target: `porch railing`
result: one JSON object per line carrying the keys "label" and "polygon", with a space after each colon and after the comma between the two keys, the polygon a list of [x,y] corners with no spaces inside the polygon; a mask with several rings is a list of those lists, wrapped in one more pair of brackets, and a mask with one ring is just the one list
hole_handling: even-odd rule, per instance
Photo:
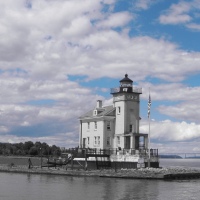
{"label": "porch railing", "polygon": [[[66,148],[65,153],[69,153],[75,155],[84,155],[88,154],[107,155],[139,155],[137,154],[144,156],[148,156],[149,154],[149,150],[147,149],[125,149],[113,148],[107,149],[89,148],[70,148],[72,149],[67,149]],[[158,149],[150,149],[150,153],[151,157],[158,157]]]}

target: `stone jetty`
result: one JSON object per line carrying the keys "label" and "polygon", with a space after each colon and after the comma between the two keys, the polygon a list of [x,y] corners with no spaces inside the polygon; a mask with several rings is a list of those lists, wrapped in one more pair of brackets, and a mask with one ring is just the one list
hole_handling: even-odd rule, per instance
{"label": "stone jetty", "polygon": [[185,179],[191,179],[200,178],[200,169],[184,168],[151,168],[131,169],[121,169],[116,170],[112,169],[92,170],[86,170],[88,171],[74,169],[74,170],[62,168],[63,167],[55,168],[49,168],[33,167],[29,170],[27,166],[13,166],[1,165],[0,168],[0,172],[22,173],[33,174],[59,175],[66,176],[81,176],[92,177],[113,178],[135,179],[151,179],[164,180]]}

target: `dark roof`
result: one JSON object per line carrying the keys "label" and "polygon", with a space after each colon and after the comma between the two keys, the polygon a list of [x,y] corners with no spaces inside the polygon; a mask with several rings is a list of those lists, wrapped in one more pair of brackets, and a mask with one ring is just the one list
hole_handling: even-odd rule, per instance
{"label": "dark roof", "polygon": [[[112,106],[114,105],[109,105],[111,106],[106,106],[101,108],[104,109],[103,111],[95,116],[93,116],[93,111],[96,109],[91,110],[80,117],[81,118],[93,117],[104,116],[112,116],[112,114],[109,114],[114,111],[115,111],[115,107]],[[114,117],[114,114],[113,115]]]}
{"label": "dark roof", "polygon": [[128,74],[125,74],[125,79],[124,77],[121,81],[120,79],[120,82],[132,82],[130,83],[134,82],[132,80],[128,78]]}

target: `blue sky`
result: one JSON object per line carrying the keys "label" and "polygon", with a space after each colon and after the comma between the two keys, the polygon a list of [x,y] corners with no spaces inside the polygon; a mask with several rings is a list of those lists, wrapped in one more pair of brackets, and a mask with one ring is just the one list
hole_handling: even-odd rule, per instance
{"label": "blue sky", "polygon": [[73,147],[78,146],[78,136],[79,126],[78,117],[95,106],[98,99],[102,99],[105,106],[112,103],[112,97],[110,93],[110,88],[119,86],[119,82],[127,72],[129,76],[134,82],[134,86],[143,87],[143,93],[141,97],[141,116],[140,131],[148,133],[147,105],[149,87],[151,92],[152,105],[151,110],[151,139],[153,148],[159,148],[159,152],[200,152],[200,114],[199,110],[200,88],[200,0],[79,0],[15,0],[0,1],[0,105],[0,142],[24,142],[29,140],[45,142],[51,145],[55,144],[64,147]]}

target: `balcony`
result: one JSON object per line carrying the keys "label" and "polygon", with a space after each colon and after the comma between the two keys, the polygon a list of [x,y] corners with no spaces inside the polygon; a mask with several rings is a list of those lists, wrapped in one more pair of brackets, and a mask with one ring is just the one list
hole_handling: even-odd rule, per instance
{"label": "balcony", "polygon": [[[142,88],[134,87],[132,87],[132,92],[135,93],[142,94]],[[120,87],[116,87],[118,88],[111,88],[111,92],[109,93],[113,94],[121,92],[120,91]]]}
{"label": "balcony", "polygon": [[[98,157],[96,156],[103,157],[107,157],[111,155],[135,155],[148,156],[149,154],[149,149],[141,148],[141,147],[138,149],[128,149],[110,148],[106,149],[88,148],[77,148],[67,149],[66,148],[65,153],[69,153],[73,155],[75,157],[82,158],[80,157],[85,158],[86,154],[87,155],[94,157]],[[150,149],[150,153],[151,157],[158,157],[158,149]]]}

